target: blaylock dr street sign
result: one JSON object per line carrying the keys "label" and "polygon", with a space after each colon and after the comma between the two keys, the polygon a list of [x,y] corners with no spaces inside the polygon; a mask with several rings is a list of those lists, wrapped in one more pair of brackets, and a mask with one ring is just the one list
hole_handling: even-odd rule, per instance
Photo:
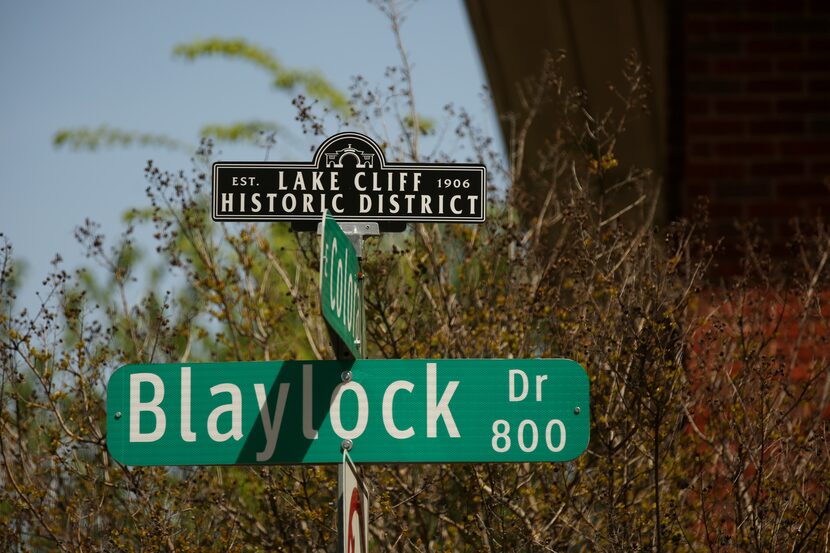
{"label": "blaylock dr street sign", "polygon": [[320,280],[321,308],[322,314],[329,327],[342,341],[356,359],[362,358],[365,345],[365,328],[363,314],[363,291],[357,252],[347,236],[333,218],[325,211],[323,218],[320,264]]}
{"label": "blaylock dr street sign", "polygon": [[373,140],[359,133],[345,132],[329,137],[317,150],[311,162],[218,162],[213,164],[212,179],[212,218],[217,221],[319,221],[326,209],[340,221],[481,223],[485,221],[486,198],[486,171],[484,165],[466,164],[417,164],[387,163],[382,150]]}
{"label": "blaylock dr street sign", "polygon": [[229,363],[126,365],[113,372],[107,390],[107,446],[114,458],[127,465],[318,464],[341,462],[343,440],[351,440],[350,456],[359,463],[530,462],[569,461],[585,451],[589,438],[589,382],[583,367],[568,359],[455,359],[431,360],[286,361]]}

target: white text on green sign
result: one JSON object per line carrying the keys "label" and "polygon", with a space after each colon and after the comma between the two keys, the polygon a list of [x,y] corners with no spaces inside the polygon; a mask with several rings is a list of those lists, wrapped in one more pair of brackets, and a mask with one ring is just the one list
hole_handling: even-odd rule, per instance
{"label": "white text on green sign", "polygon": [[321,264],[320,269],[321,307],[322,315],[331,328],[341,339],[355,358],[361,358],[365,342],[364,335],[362,286],[359,277],[360,269],[356,250],[336,221],[326,212],[323,216],[323,230],[321,242]]}
{"label": "white text on green sign", "polygon": [[[578,456],[587,446],[589,435],[588,377],[581,366],[566,359],[504,360],[462,359],[458,360],[400,360],[314,361],[141,365],[128,365],[114,372],[108,386],[108,446],[114,457],[125,464],[140,465],[338,463],[341,459],[341,442],[347,438],[354,443],[350,453],[356,462],[375,463],[564,461]],[[351,380],[343,383],[340,373],[351,370]]]}

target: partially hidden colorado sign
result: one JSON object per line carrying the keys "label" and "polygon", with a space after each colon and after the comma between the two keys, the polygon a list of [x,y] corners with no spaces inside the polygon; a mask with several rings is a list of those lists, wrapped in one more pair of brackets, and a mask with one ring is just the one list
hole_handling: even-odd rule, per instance
{"label": "partially hidden colorado sign", "polygon": [[343,342],[355,358],[362,358],[365,345],[365,328],[363,314],[363,292],[359,263],[356,250],[336,221],[326,212],[323,217],[320,263],[320,272],[321,312],[328,325]]}
{"label": "partially hidden colorado sign", "polygon": [[424,360],[288,361],[224,363],[127,365],[114,371],[107,388],[107,447],[114,458],[127,465],[312,464],[342,462],[342,441],[352,440],[351,457],[357,463],[527,462],[567,461],[584,452],[589,440],[589,380],[583,367],[567,359],[500,360],[496,359]]}
{"label": "partially hidden colorado sign", "polygon": [[339,221],[483,223],[485,219],[486,199],[486,171],[483,165],[467,164],[387,163],[382,149],[369,137],[353,132],[344,132],[331,137],[321,144],[310,163],[284,162],[218,162],[213,164],[212,179],[212,218],[217,221],[319,221],[326,209]]}

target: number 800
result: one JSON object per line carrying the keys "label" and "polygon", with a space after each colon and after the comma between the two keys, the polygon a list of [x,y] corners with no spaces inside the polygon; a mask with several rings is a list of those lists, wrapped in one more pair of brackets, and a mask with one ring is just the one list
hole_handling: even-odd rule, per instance
{"label": "number 800", "polygon": [[[519,447],[523,452],[531,452],[536,450],[539,439],[538,427],[534,421],[526,419],[519,423],[516,436]],[[566,443],[566,431],[564,423],[558,419],[552,419],[546,424],[544,436],[547,448],[554,453],[562,451]],[[492,428],[493,436],[491,441],[492,449],[500,454],[509,451],[511,447],[510,424],[505,420],[501,419],[493,422]],[[553,427],[559,427],[559,443],[553,444]],[[528,427],[530,431],[529,441],[527,437],[527,431]]]}

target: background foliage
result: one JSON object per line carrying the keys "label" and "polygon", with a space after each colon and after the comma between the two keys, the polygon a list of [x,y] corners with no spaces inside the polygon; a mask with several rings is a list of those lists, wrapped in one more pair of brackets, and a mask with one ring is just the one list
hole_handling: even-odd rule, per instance
{"label": "background foliage", "polygon": [[[415,224],[404,234],[367,244],[367,311],[371,358],[570,357],[585,365],[591,379],[592,440],[587,452],[569,464],[364,466],[373,499],[370,527],[376,551],[825,551],[830,539],[830,362],[827,264],[830,236],[824,221],[795,222],[789,262],[772,261],[758,232],[742,227],[743,274],[724,277],[716,269],[717,242],[706,229],[705,207],[695,219],[656,226],[658,184],[650,172],[617,159],[613,149],[644,102],[643,68],[633,55],[624,64],[618,105],[601,114],[587,112],[584,95],[563,82],[554,56],[525,87],[526,111],[512,115],[509,157],[504,162],[468,114],[448,108],[439,129],[418,115],[409,61],[398,36],[402,16],[394,3],[381,5],[396,33],[401,62],[382,87],[357,78],[347,94],[331,93],[320,75],[287,69],[252,44],[216,39],[181,46],[176,53],[191,59],[211,55],[234,56],[272,71],[276,86],[301,90],[293,101],[305,130],[314,137],[338,131],[345,123],[382,141],[388,160],[453,160],[456,153],[441,151],[441,133],[452,133],[466,144],[463,157],[487,164],[494,185],[485,226]],[[0,521],[0,549],[12,551],[189,551],[334,550],[336,467],[126,467],[107,455],[104,404],[108,374],[125,363],[333,358],[317,303],[317,237],[291,234],[284,225],[217,224],[209,220],[207,184],[213,144],[205,139],[188,170],[166,171],[150,163],[145,170],[149,205],[130,213],[122,236],[108,241],[90,220],[77,229],[77,238],[99,271],[66,272],[58,258],[43,284],[42,306],[35,312],[18,311],[13,303],[17,274],[10,244],[0,250]],[[537,167],[526,167],[523,137],[541,103],[553,103],[562,114]],[[530,220],[519,183],[527,179],[545,183],[549,193]],[[144,255],[131,239],[136,227],[153,228],[156,253]],[[239,124],[235,139],[273,127]],[[123,136],[105,129],[103,140],[124,142]]]}

